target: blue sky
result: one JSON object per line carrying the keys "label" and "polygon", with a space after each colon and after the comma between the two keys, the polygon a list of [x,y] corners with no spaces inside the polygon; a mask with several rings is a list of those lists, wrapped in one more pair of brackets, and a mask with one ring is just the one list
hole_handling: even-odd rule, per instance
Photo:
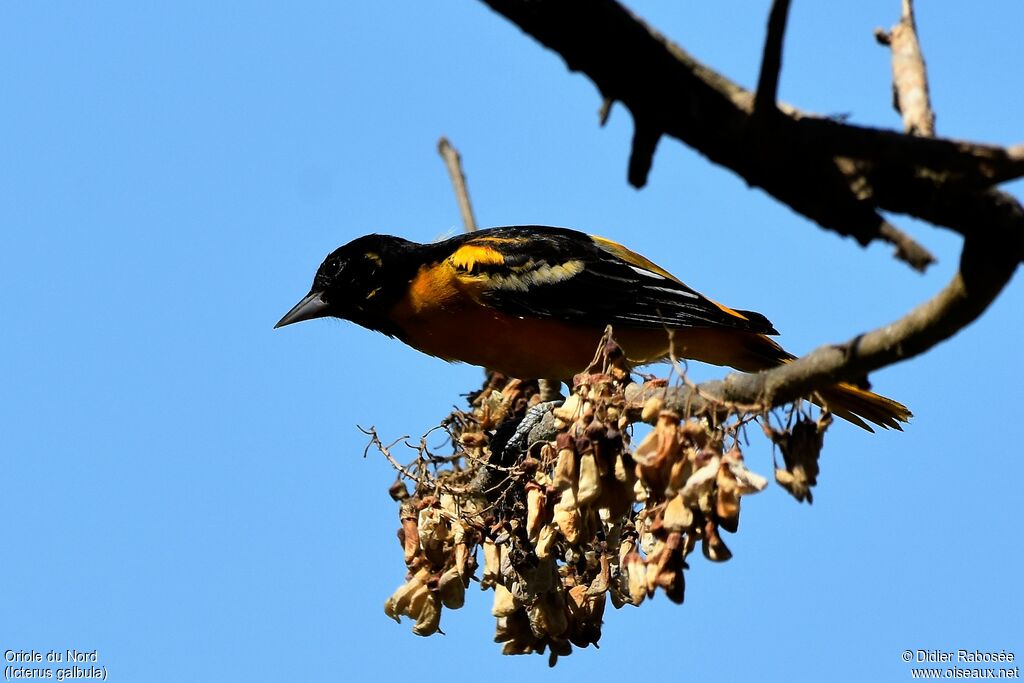
{"label": "blue sky", "polygon": [[[661,142],[648,188],[638,192],[625,183],[631,122],[619,106],[604,130],[597,125],[598,96],[592,84],[479,3],[405,2],[374,3],[4,3],[0,10],[0,216],[0,293],[6,318],[3,339],[0,649],[94,650],[115,681],[337,680],[381,674],[442,681],[457,667],[486,676],[548,676],[544,657],[502,658],[493,642],[489,595],[472,590],[465,609],[444,614],[445,635],[422,639],[384,617],[381,605],[403,578],[396,509],[385,492],[394,475],[380,456],[362,457],[365,440],[355,425],[375,425],[384,438],[425,432],[481,378],[478,368],[447,365],[352,325],[324,320],[272,332],[273,323],[302,295],[324,254],[358,235],[378,230],[426,242],[460,229],[457,208],[435,144],[447,134],[463,154],[478,219],[484,225],[539,223],[572,226],[626,242],[717,300],[767,314],[797,354],[890,321],[941,287],[955,268],[959,239],[896,217],[941,258],[928,276],[914,274],[878,245],[866,250],[817,228],[674,141]],[[982,320],[922,358],[874,374],[875,388],[908,404],[917,415],[907,432],[871,434],[838,423],[828,434],[814,506],[799,505],[777,486],[745,501],[741,531],[727,540],[736,557],[721,566],[694,559],[683,607],[659,597],[638,609],[608,610],[601,650],[576,651],[553,675],[649,675],[666,666],[678,680],[904,680],[903,649],[971,648],[1024,653],[1017,412],[1024,399],[1019,351],[1024,290],[1018,276]],[[941,134],[1006,144],[1024,140],[1019,34],[1024,6],[1005,0],[975,5],[927,2],[917,10]],[[890,104],[888,52],[874,44],[871,29],[896,21],[898,1],[794,3],[780,88],[782,98],[812,111],[849,114],[859,124],[899,126]],[[748,86],[755,82],[768,2],[629,3],[697,57]],[[750,468],[770,475],[771,451],[759,441],[746,451]],[[695,367],[698,379],[720,372]]]}

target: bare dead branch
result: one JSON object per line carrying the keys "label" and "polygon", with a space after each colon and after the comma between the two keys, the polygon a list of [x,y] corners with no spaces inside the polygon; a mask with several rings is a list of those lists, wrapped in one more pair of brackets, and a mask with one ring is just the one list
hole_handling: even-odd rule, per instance
{"label": "bare dead branch", "polygon": [[477,224],[472,210],[465,176],[462,169],[461,158],[458,152],[451,144],[447,138],[442,136],[438,142],[438,151],[444,160],[450,176],[462,218],[465,230],[470,233],[477,229]]}
{"label": "bare dead branch", "polygon": [[935,117],[931,106],[925,64],[917,35],[912,0],[902,0],[901,19],[888,33],[876,28],[875,36],[881,44],[890,47],[892,55],[893,89],[893,102],[895,110],[902,115],[905,132],[912,135],[935,137]]}
{"label": "bare dead branch", "polygon": [[763,116],[776,109],[776,102],[779,77],[781,71],[783,42],[790,4],[790,0],[773,0],[769,17],[765,42],[754,105],[754,112],[759,116]]}

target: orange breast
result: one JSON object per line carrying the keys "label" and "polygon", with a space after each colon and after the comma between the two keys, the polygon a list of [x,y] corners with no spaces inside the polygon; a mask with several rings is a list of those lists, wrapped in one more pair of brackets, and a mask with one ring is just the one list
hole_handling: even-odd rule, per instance
{"label": "orange breast", "polygon": [[[455,277],[451,270],[442,265],[422,268],[413,280],[405,297],[394,306],[390,315],[402,331],[403,341],[423,352],[450,361],[459,361],[497,370],[514,377],[568,379],[587,368],[594,356],[603,333],[603,327],[572,324],[554,319],[528,318],[508,315],[479,303],[473,284]],[[775,365],[761,352],[779,348],[764,336],[739,331],[694,328],[675,331],[674,339],[675,352],[678,357],[754,370]],[[663,359],[669,354],[670,338],[666,330],[645,328],[614,329],[614,336],[632,363],[638,365]]]}

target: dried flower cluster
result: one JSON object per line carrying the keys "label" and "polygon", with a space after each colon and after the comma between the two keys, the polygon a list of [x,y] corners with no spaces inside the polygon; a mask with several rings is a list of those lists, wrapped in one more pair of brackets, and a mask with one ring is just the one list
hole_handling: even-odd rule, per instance
{"label": "dried flower cluster", "polygon": [[[493,592],[492,613],[497,620],[495,641],[503,643],[503,654],[549,653],[549,662],[599,641],[605,606],[639,605],[660,590],[673,602],[683,602],[687,559],[699,544],[703,557],[719,563],[732,557],[720,533],[737,531],[742,496],[763,490],[768,481],[747,469],[736,436],[751,415],[716,425],[701,417],[683,418],[654,397],[634,406],[627,399],[628,371],[612,366],[605,372],[577,376],[573,394],[554,410],[527,410],[540,402],[536,384],[492,375],[484,389],[471,398],[471,412],[454,412],[445,425],[456,446],[454,455],[443,459],[422,451],[416,465],[400,467],[381,444],[376,442],[401,473],[391,494],[400,502],[400,538],[408,571],[407,580],[386,602],[385,612],[398,621],[402,615],[415,619],[414,633],[427,636],[439,630],[442,608],[460,608],[472,578]],[[769,436],[782,448],[788,469],[776,471],[776,478],[801,500],[813,485],[824,424],[800,422],[794,432],[770,430]],[[638,413],[655,427],[634,450],[630,447],[629,417]],[[412,479],[416,489],[410,495],[400,478]],[[478,555],[482,555],[482,569],[477,576]]]}

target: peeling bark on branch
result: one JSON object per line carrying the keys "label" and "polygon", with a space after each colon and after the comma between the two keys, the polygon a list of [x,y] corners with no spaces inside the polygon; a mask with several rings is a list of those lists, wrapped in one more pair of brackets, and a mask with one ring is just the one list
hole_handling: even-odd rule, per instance
{"label": "peeling bark on branch", "polygon": [[931,107],[924,59],[917,36],[912,0],[902,0],[901,20],[887,33],[881,29],[876,29],[875,36],[880,43],[891,47],[892,57],[894,108],[902,116],[905,131],[910,134],[928,137],[935,136],[935,116]]}

